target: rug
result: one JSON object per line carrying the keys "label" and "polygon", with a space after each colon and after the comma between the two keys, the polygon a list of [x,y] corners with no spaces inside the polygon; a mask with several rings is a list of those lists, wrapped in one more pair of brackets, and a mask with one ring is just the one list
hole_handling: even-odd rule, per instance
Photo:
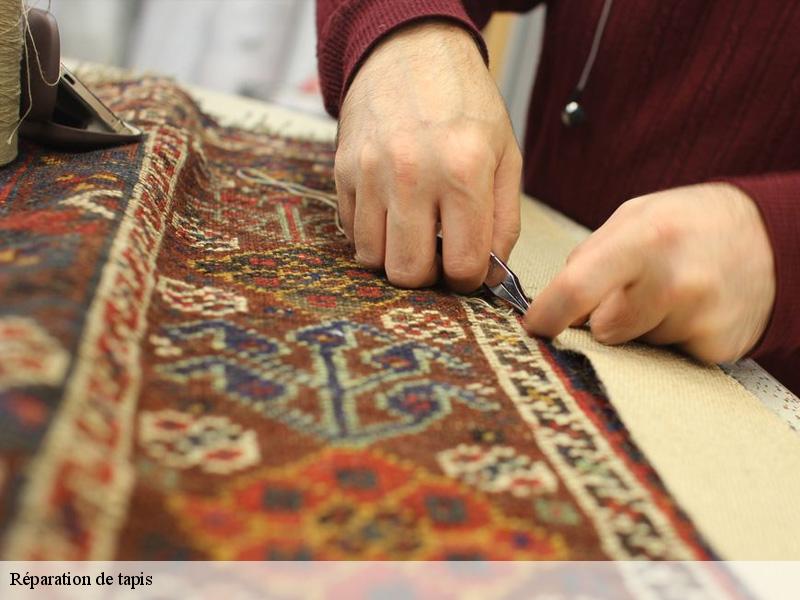
{"label": "rug", "polygon": [[438,288],[412,291],[393,288],[381,275],[360,268],[334,224],[332,211],[311,192],[332,193],[332,145],[223,126],[201,112],[188,95],[168,80],[150,77],[102,84],[95,90],[116,112],[146,132],[143,143],[84,154],[64,154],[23,143],[18,161],[0,172],[0,516],[4,559],[181,559],[465,559],[498,560],[708,559],[716,556],[669,493],[620,420],[590,362],[583,355],[525,336],[516,317],[486,299],[464,298]]}

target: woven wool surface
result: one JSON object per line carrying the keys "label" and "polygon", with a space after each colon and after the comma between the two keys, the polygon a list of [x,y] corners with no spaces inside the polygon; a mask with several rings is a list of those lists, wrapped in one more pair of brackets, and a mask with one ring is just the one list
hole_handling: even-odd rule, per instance
{"label": "woven wool surface", "polygon": [[350,248],[334,227],[331,209],[313,198],[242,176],[242,168],[321,192],[332,192],[332,145],[218,125],[166,79],[147,78],[99,85],[98,94],[123,117],[146,131],[143,143],[85,154],[62,154],[23,144],[19,161],[0,173],[0,519],[4,557],[12,559],[599,559],[692,559],[716,557],[623,426],[591,364],[581,354],[524,336],[516,317],[483,301],[455,296],[442,289],[403,291],[353,262]]}

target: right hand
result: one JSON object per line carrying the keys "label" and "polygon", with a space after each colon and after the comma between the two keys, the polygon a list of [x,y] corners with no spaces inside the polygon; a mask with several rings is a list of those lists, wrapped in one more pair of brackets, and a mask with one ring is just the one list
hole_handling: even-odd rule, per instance
{"label": "right hand", "polygon": [[522,158],[502,99],[470,32],[451,24],[426,22],[399,30],[380,43],[361,66],[347,94],[341,110],[335,168],[340,217],[346,233],[355,246],[357,260],[369,269],[384,269],[391,284],[414,289],[434,284],[441,270],[436,255],[436,234],[440,222],[443,241],[442,270],[447,284],[457,292],[471,292],[479,287],[486,275],[490,249],[505,261],[517,240],[520,226],[519,203]]}

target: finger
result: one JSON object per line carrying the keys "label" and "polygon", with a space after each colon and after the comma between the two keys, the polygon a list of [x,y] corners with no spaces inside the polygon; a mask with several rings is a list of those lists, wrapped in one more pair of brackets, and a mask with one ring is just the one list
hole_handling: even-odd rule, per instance
{"label": "finger", "polygon": [[354,242],[354,215],[356,200],[355,192],[350,192],[337,193],[337,209],[339,222],[345,235],[350,242]]}
{"label": "finger", "polygon": [[[625,230],[630,228],[630,219],[625,216],[631,211],[618,209],[603,225],[590,236],[577,245],[569,254],[566,259],[566,265],[570,266],[576,261],[583,262],[597,252],[602,253],[608,244],[616,244],[616,238],[624,238],[628,235]],[[574,319],[568,326],[572,327],[580,327],[590,325],[591,312],[585,312]]]}
{"label": "finger", "polygon": [[604,298],[617,288],[623,288],[635,280],[644,267],[643,254],[638,250],[636,236],[629,234],[606,239],[601,243],[593,244],[592,252],[586,251],[577,254],[540,294],[525,315],[524,326],[529,333],[553,338],[571,324],[594,312]]}
{"label": "finger", "polygon": [[337,207],[338,219],[343,229],[346,236],[351,242],[354,240],[353,225],[356,194],[349,171],[340,166],[343,161],[337,160],[334,170],[334,175],[337,198]]}
{"label": "finger", "polygon": [[591,330],[594,337],[602,343],[612,345],[623,343],[637,338],[659,326],[666,316],[667,308],[659,298],[658,287],[648,277],[625,288],[618,288],[604,299],[591,315]]}
{"label": "finger", "polygon": [[565,264],[569,265],[577,260],[585,260],[589,256],[598,252],[604,252],[606,248],[610,246],[619,245],[619,240],[624,240],[630,236],[631,227],[629,223],[624,226],[617,221],[610,219],[599,228],[593,232],[570,251],[565,260]]}
{"label": "finger", "polygon": [[353,236],[356,252],[355,259],[366,268],[378,270],[384,268],[386,236],[386,210],[379,183],[375,178],[363,172],[357,186],[353,223]]}
{"label": "finger", "polygon": [[396,286],[406,288],[417,288],[433,285],[438,278],[439,272],[436,256],[436,229],[437,223],[435,202],[419,198],[413,211],[407,197],[404,201],[391,199],[386,218],[385,270],[389,281]]}
{"label": "finger", "polygon": [[494,203],[493,194],[493,164],[490,157],[474,153],[472,157],[467,153],[454,159],[445,170],[449,175],[449,184],[444,196],[440,200],[440,214],[443,244],[443,255],[442,259],[444,276],[448,286],[456,292],[467,293],[476,290],[487,276],[492,239]]}
{"label": "finger", "polygon": [[520,194],[522,163],[522,158],[515,139],[507,148],[495,173],[494,186],[494,207],[492,237],[491,247],[493,252],[503,260],[507,261],[519,237],[520,231]]}
{"label": "finger", "polygon": [[586,254],[592,254],[596,249],[601,248],[608,244],[614,244],[619,239],[624,239],[636,234],[641,227],[640,222],[636,215],[631,215],[633,201],[628,201],[621,206],[604,222],[602,226],[581,242],[570,252],[566,259],[566,265]]}

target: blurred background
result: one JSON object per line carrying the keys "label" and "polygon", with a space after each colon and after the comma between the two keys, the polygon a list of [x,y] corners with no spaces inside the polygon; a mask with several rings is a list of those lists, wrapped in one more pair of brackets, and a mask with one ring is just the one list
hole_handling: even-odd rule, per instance
{"label": "blurred background", "polygon": [[[224,92],[261,99],[312,114],[324,115],[316,72],[315,0],[50,0],[49,4],[59,23],[63,56],[75,59],[163,73],[185,82]],[[528,101],[540,49],[543,25],[543,8],[526,15],[497,15],[484,32],[490,49],[491,69],[507,102],[518,137],[522,138]],[[48,0],[31,0],[29,4],[45,8]]]}

